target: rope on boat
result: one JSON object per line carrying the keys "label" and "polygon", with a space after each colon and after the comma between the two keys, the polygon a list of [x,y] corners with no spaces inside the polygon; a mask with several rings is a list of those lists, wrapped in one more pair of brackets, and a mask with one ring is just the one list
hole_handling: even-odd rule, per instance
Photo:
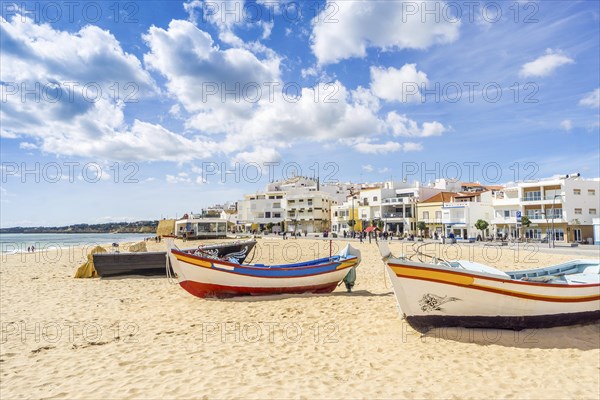
{"label": "rope on boat", "polygon": [[177,247],[174,243],[173,239],[171,239],[171,243],[168,246],[166,254],[166,271],[167,279],[168,283],[173,284],[178,284],[178,282],[171,268],[170,263],[170,253],[172,248],[177,248]]}
{"label": "rope on boat", "polygon": [[258,244],[257,242],[253,248],[252,255],[252,256],[250,260],[251,261],[245,261],[244,264],[251,264],[254,259],[256,251],[256,249]]}

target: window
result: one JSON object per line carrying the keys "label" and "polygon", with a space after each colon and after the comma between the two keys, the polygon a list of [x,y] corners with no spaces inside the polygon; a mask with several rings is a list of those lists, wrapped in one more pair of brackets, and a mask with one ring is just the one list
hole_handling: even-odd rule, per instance
{"label": "window", "polygon": [[336,210],[334,213],[335,218],[336,217],[338,217],[338,213]]}
{"label": "window", "polygon": [[374,202],[378,201],[378,197],[376,196],[373,197],[373,202]]}
{"label": "window", "polygon": [[424,211],[423,214],[423,218],[424,220],[428,220],[429,218],[429,213],[428,211]]}
{"label": "window", "polygon": [[435,214],[435,218],[437,219],[441,219],[442,217],[442,212],[440,211],[436,211]]}
{"label": "window", "polygon": [[281,218],[281,213],[273,213],[273,217],[276,218]]}
{"label": "window", "polygon": [[580,208],[575,208],[574,211],[575,214],[582,214],[582,209]]}
{"label": "window", "polygon": [[541,239],[541,229],[527,229],[525,232],[525,234],[526,238],[531,239]]}
{"label": "window", "polygon": [[510,210],[504,210],[503,213],[504,218],[509,218],[510,216]]}
{"label": "window", "polygon": [[[554,240],[558,240],[559,241],[564,240],[564,230],[562,229],[555,229],[554,232],[555,232],[554,236]],[[549,229],[546,231],[547,237],[552,238],[552,231],[553,230]]]}
{"label": "window", "polygon": [[579,189],[573,189],[573,194],[575,195],[579,195],[581,194],[581,190]]}
{"label": "window", "polygon": [[589,214],[596,215],[597,213],[597,209],[593,208],[590,208],[589,210]]}
{"label": "window", "polygon": [[579,242],[583,241],[582,240],[581,229],[574,229],[574,241]]}
{"label": "window", "polygon": [[540,219],[542,215],[542,210],[540,209],[530,209],[526,211],[526,214],[529,219]]}
{"label": "window", "polygon": [[540,200],[541,198],[541,192],[539,191],[533,191],[531,192],[526,192],[525,195],[525,201],[531,201]]}
{"label": "window", "polygon": [[275,203],[273,203],[273,208],[281,208],[281,203],[277,202]]}
{"label": "window", "polygon": [[546,209],[547,217],[547,218],[552,219],[557,219],[562,218],[562,209],[560,208],[558,208],[553,210],[551,209]]}
{"label": "window", "polygon": [[595,190],[593,189],[588,189],[588,195],[595,195]]}
{"label": "window", "polygon": [[308,199],[307,202],[308,206],[312,206],[313,205],[313,201],[312,199]]}

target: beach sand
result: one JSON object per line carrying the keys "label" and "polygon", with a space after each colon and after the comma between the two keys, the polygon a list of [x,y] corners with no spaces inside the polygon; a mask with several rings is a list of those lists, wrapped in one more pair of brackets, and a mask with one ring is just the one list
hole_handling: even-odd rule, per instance
{"label": "beach sand", "polygon": [[[32,254],[3,255],[0,273],[2,340],[0,352],[0,398],[26,398],[432,398],[600,399],[600,324],[515,332],[498,330],[439,329],[422,336],[410,328],[398,315],[395,298],[375,244],[352,242],[363,253],[353,294],[347,294],[343,285],[330,295],[273,296],[202,301],[160,277],[134,277],[103,279],[72,279],[75,271],[85,258],[85,250],[80,248]],[[532,268],[581,257],[568,249],[544,252],[531,247],[517,251],[507,248],[484,248],[478,245],[434,246],[446,258],[471,259],[504,269]],[[259,239],[257,262],[289,262],[329,254],[329,241]],[[405,243],[391,242],[392,253],[411,253]],[[151,242],[149,251],[165,246]],[[333,241],[334,250],[345,242]]]}

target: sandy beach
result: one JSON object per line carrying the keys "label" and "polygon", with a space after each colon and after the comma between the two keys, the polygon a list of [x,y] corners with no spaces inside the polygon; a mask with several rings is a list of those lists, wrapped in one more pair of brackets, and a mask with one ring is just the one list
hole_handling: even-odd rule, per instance
{"label": "sandy beach", "polygon": [[[515,332],[498,330],[440,329],[421,335],[410,328],[398,315],[396,302],[375,244],[353,242],[363,253],[353,294],[347,294],[343,285],[330,295],[275,296],[211,300],[197,299],[162,277],[131,277],[104,279],[73,279],[74,272],[86,257],[85,249],[52,250],[44,253],[3,255],[0,271],[1,322],[0,389],[1,398],[273,398],[445,398],[600,399],[600,324]],[[565,249],[548,251],[540,247],[494,248],[466,244],[457,246],[432,246],[441,257],[471,259],[503,269],[532,268],[577,258],[596,258],[599,252]],[[254,262],[288,262],[328,255],[330,242],[315,240],[288,240],[260,238]],[[410,244],[391,242],[393,253],[410,253]],[[151,243],[148,250],[163,249],[164,244]],[[346,242],[333,241],[334,250]]]}

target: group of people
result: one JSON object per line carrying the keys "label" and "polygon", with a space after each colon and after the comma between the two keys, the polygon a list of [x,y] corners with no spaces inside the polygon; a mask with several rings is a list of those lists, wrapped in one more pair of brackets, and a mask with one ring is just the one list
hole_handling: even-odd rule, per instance
{"label": "group of people", "polygon": [[34,252],[35,250],[35,246],[28,246],[27,251],[28,252]]}
{"label": "group of people", "polygon": [[154,236],[156,237],[151,237],[143,239],[146,241],[150,241],[153,240],[157,243],[160,243],[162,239],[161,236]]}
{"label": "group of people", "polygon": [[[296,238],[303,236],[302,235],[302,233],[300,232],[290,232],[290,236]],[[285,230],[282,234],[283,240],[287,240],[288,239],[287,236],[288,232],[286,231]],[[307,236],[307,232],[304,232],[304,236],[306,237]]]}

